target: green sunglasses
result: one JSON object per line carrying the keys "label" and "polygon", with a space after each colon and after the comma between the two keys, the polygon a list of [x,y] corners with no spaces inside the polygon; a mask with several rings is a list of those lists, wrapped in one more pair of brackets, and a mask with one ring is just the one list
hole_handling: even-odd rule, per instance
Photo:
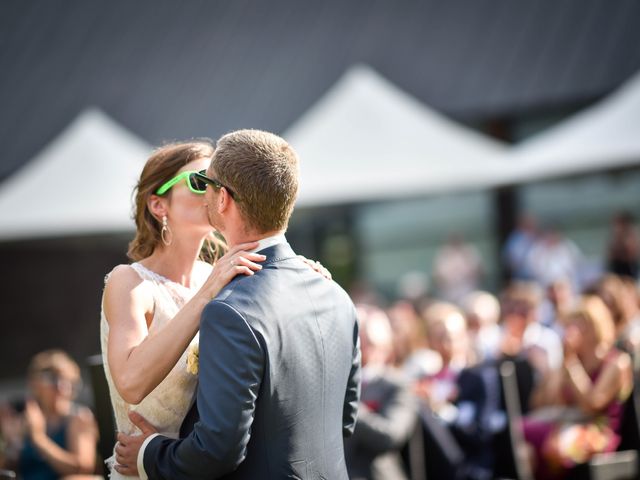
{"label": "green sunglasses", "polygon": [[200,171],[188,171],[182,172],[166,182],[156,190],[156,195],[162,195],[178,183],[184,179],[185,180],[190,191],[196,194],[201,195],[205,193],[207,184],[211,185],[218,190],[224,186],[234,200],[236,197],[232,190],[216,180],[206,176],[206,170],[202,170]]}
{"label": "green sunglasses", "polygon": [[166,182],[154,192],[158,195],[163,195],[174,186],[184,179],[185,180],[190,191],[196,194],[204,194],[206,190],[206,183],[198,180],[196,176],[197,171],[184,171],[174,177]]}

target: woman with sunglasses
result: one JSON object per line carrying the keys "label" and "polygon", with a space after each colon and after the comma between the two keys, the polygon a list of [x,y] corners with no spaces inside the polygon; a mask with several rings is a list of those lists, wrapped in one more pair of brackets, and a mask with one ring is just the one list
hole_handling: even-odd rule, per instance
{"label": "woman with sunglasses", "polygon": [[92,475],[96,467],[96,447],[98,436],[97,428],[93,415],[89,409],[73,402],[80,383],[80,368],[65,352],[58,350],[46,350],[33,357],[28,368],[28,381],[31,398],[25,402],[15,403],[11,417],[3,416],[2,434],[7,442],[5,450],[16,454],[9,466],[16,468],[18,477],[27,480],[54,480],[62,477],[80,479],[97,478]]}
{"label": "woman with sunglasses", "polygon": [[[106,278],[101,319],[101,342],[105,370],[118,431],[130,434],[136,430],[128,417],[130,411],[137,411],[164,433],[176,437],[194,395],[197,377],[187,369],[188,348],[196,344],[200,315],[205,305],[236,275],[252,275],[266,257],[250,252],[258,243],[244,244],[217,258],[225,246],[214,235],[208,220],[204,200],[205,183],[197,179],[195,173],[208,168],[214,149],[208,140],[170,144],[155,151],[145,165],[136,188],[135,197],[135,219],[137,231],[127,253],[133,264],[117,266]],[[126,478],[113,470],[111,478]],[[214,268],[204,259],[216,262]]]}

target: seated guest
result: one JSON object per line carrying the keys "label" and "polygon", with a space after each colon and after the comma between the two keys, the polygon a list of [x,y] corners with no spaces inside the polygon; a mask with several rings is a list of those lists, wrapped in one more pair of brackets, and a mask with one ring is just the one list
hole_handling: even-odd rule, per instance
{"label": "seated guest", "polygon": [[393,350],[392,363],[401,370],[415,352],[422,350],[426,347],[426,336],[424,332],[424,326],[414,306],[409,301],[403,300],[394,302],[386,311],[393,333]]}
{"label": "seated guest", "polygon": [[429,348],[426,333],[426,325],[413,304],[405,300],[401,300],[396,302],[387,309],[387,313],[393,333],[394,350],[392,364],[400,370],[411,384],[416,383],[437,373],[442,369],[442,360],[439,354]]}
{"label": "seated guest", "polygon": [[350,479],[356,480],[402,480],[407,478],[400,456],[400,451],[415,430],[417,419],[417,409],[409,388],[404,382],[401,376],[388,365],[393,351],[392,334],[388,318],[381,309],[361,305],[358,309],[362,360],[362,388],[357,423],[353,435],[345,440],[345,456]]}
{"label": "seated guest", "polygon": [[500,315],[500,306],[498,301],[495,296],[487,292],[481,291],[475,291],[468,295],[462,302],[462,306],[467,324],[471,346],[475,352],[479,362],[488,358],[494,358],[498,349],[500,338],[500,329],[498,322]]}
{"label": "seated guest", "polygon": [[[513,282],[502,294],[502,335],[498,357],[504,359],[515,360],[517,370],[520,359],[525,358],[538,376],[542,376],[551,369],[559,368],[562,361],[562,342],[557,332],[539,323],[539,313],[542,297],[540,289],[534,284],[527,282]],[[529,399],[521,397],[525,409]]]}
{"label": "seated guest", "polygon": [[561,278],[569,280],[574,291],[578,291],[582,280],[584,258],[582,253],[578,247],[573,241],[566,237],[554,226],[549,225],[538,239],[528,255],[528,260],[534,280],[541,285],[548,285],[557,279]]}
{"label": "seated guest", "polygon": [[427,307],[423,314],[426,327],[428,344],[431,349],[439,354],[442,361],[441,369],[433,375],[422,379],[417,392],[432,410],[448,421],[452,420],[456,413],[452,403],[457,396],[456,382],[459,372],[470,364],[473,356],[470,350],[465,320],[459,309],[451,304],[438,302]]}
{"label": "seated guest", "polygon": [[16,446],[16,454],[11,466],[18,470],[19,477],[25,480],[45,480],[93,473],[96,465],[96,446],[98,435],[96,423],[90,410],[73,402],[80,380],[80,371],[78,365],[65,353],[59,350],[49,350],[37,354],[32,360],[28,369],[28,379],[32,398],[13,410],[24,410],[23,417],[19,418],[19,412],[14,411],[12,416],[3,416],[3,431],[11,431],[11,424],[19,421],[24,424],[25,436],[10,439],[10,443]]}
{"label": "seated guest", "polygon": [[524,423],[525,438],[532,446],[535,452],[535,465],[536,477],[545,479],[562,478],[571,466],[588,461],[593,454],[615,450],[620,441],[619,432],[623,403],[631,391],[633,384],[631,362],[629,355],[615,348],[615,328],[609,310],[598,296],[586,296],[578,307],[565,317],[564,360],[561,369],[549,373],[533,395],[532,404],[537,407],[552,406],[561,408],[543,410],[529,416]]}
{"label": "seated guest", "polygon": [[434,258],[433,273],[438,298],[448,302],[457,303],[468,294],[477,289],[483,275],[482,258],[477,248],[472,243],[468,243],[460,234],[455,233],[450,235],[445,245],[438,249]]}
{"label": "seated guest", "polygon": [[[530,396],[536,380],[536,368],[543,372],[549,369],[548,355],[544,349],[526,336],[533,324],[533,333],[555,334],[536,322],[539,299],[536,288],[528,282],[513,282],[501,296],[500,313],[500,335],[497,347],[493,355],[489,355],[480,363],[461,372],[457,381],[458,395],[456,399],[458,415],[452,428],[460,445],[465,452],[468,464],[473,470],[472,478],[494,478],[509,477],[513,475],[510,463],[499,460],[508,457],[510,450],[510,440],[499,372],[502,363],[508,361],[513,362],[517,373],[519,397],[523,410],[527,412]],[[533,340],[540,340],[536,334]]]}
{"label": "seated guest", "polygon": [[[492,349],[486,351],[483,361],[461,371],[457,377],[457,396],[455,400],[457,415],[449,425],[466,457],[467,477],[477,479],[509,477],[513,475],[512,465],[500,460],[508,457],[510,450],[510,440],[499,372],[502,363],[509,361],[514,363],[516,369],[520,402],[524,411],[528,409],[530,396],[537,378],[549,369],[549,353],[553,353],[553,339],[557,339],[557,348],[561,351],[560,341],[556,333],[537,323],[537,310],[539,303],[538,290],[529,282],[513,282],[502,295],[500,310],[493,301],[488,303],[494,315],[501,311],[500,331]],[[465,306],[468,312],[475,311],[473,295]],[[475,300],[492,299],[484,294],[480,294]]]}
{"label": "seated guest", "polygon": [[516,227],[508,236],[504,245],[502,253],[502,258],[506,268],[509,278],[513,280],[524,281],[528,281],[533,279],[533,273],[530,263],[530,252],[536,244],[539,235],[537,223],[536,219],[531,215],[525,213],[520,216]]}
{"label": "seated guest", "polygon": [[550,282],[546,287],[546,297],[543,301],[539,310],[539,321],[540,323],[557,331],[561,331],[561,326],[558,322],[566,313],[574,307],[578,299],[571,282],[566,278],[558,278]]}
{"label": "seated guest", "polygon": [[623,277],[611,274],[607,274],[601,279],[596,286],[596,293],[605,303],[611,312],[616,332],[617,346],[630,352],[634,351],[640,347],[640,310],[638,302],[637,289],[633,280],[627,277]]}

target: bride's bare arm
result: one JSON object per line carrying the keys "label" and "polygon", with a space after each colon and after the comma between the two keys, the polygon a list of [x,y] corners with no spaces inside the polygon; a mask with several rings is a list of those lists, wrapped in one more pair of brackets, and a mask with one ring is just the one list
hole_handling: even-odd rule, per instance
{"label": "bride's bare arm", "polygon": [[132,404],[140,403],[166,376],[175,365],[197,332],[201,313],[205,305],[234,277],[239,274],[251,275],[262,266],[254,262],[264,261],[264,256],[244,251],[254,248],[257,243],[238,245],[218,261],[212,273],[202,287],[167,324],[150,335],[147,326],[147,319],[152,317],[154,309],[153,298],[135,271],[127,266],[117,267],[111,274],[105,287],[104,298],[104,310],[109,326],[109,336],[107,358],[113,380],[118,391],[125,401]]}

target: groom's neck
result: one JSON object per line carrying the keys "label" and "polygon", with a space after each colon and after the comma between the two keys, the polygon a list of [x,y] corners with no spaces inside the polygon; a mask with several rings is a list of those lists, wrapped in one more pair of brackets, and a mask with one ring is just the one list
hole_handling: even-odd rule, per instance
{"label": "groom's neck", "polygon": [[267,238],[282,234],[284,234],[285,230],[274,230],[267,232],[258,232],[254,231],[250,232],[237,232],[234,234],[229,233],[228,236],[223,234],[227,243],[229,250],[239,244],[259,241]]}

